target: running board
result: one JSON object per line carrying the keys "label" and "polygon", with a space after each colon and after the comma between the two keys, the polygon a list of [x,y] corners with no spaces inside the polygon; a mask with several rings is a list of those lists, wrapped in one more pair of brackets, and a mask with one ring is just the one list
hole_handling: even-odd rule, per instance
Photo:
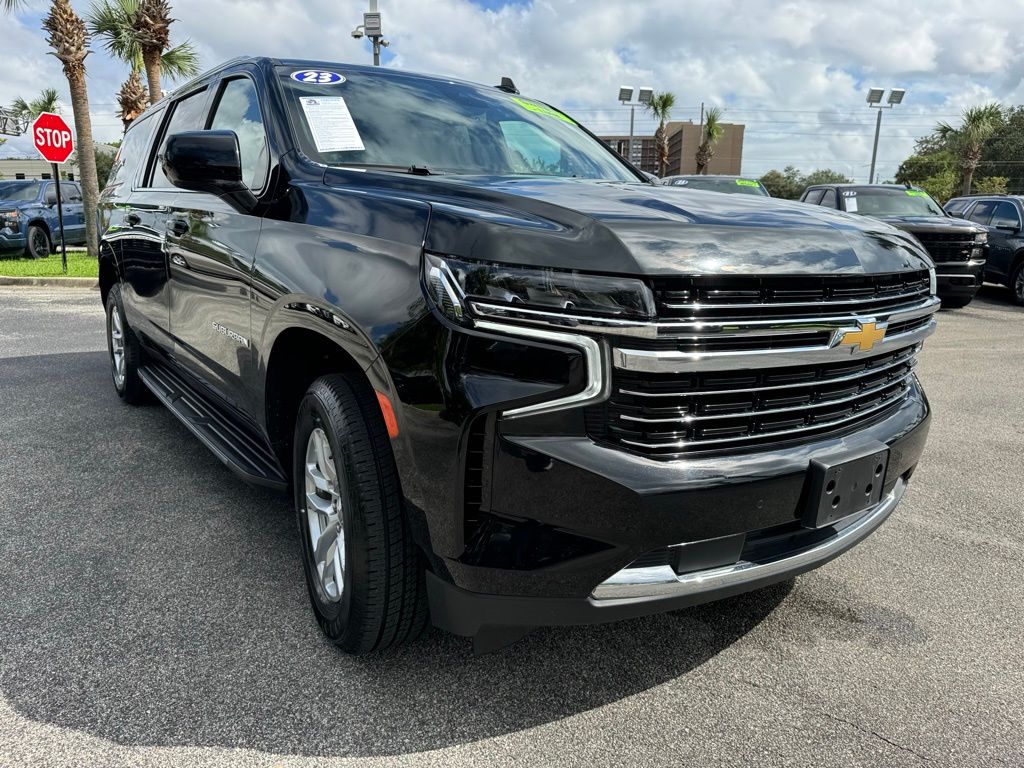
{"label": "running board", "polygon": [[159,400],[234,473],[248,482],[282,491],[286,490],[288,481],[276,457],[264,439],[190,384],[184,377],[163,363],[151,362],[139,369],[140,378]]}

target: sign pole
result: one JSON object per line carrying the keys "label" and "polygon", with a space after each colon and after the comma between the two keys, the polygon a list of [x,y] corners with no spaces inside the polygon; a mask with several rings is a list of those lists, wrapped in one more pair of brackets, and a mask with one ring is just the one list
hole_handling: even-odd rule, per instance
{"label": "sign pole", "polygon": [[60,173],[58,163],[52,163],[51,165],[55,181],[58,224],[60,234],[62,255],[62,270],[63,274],[67,275],[67,264],[66,243],[64,230],[62,200],[60,185]]}

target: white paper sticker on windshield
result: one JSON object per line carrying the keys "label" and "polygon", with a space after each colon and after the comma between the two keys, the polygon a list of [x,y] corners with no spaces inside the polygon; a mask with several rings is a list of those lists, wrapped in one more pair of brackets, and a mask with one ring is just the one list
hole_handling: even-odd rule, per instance
{"label": "white paper sticker on windshield", "polygon": [[850,196],[845,198],[845,204],[846,212],[857,212],[858,208],[857,197],[855,196]]}
{"label": "white paper sticker on windshield", "polygon": [[318,151],[325,152],[361,151],[365,149],[357,128],[347,106],[344,97],[299,97],[308,124]]}

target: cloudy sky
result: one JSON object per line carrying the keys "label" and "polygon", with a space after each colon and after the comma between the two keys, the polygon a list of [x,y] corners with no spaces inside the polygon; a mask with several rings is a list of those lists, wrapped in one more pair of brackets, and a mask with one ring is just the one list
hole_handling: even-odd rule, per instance
{"label": "cloudy sky", "polygon": [[[385,51],[384,65],[493,83],[511,75],[523,93],[559,105],[597,133],[628,132],[629,112],[615,101],[619,84],[648,85],[677,94],[674,118],[698,120],[701,102],[725,108],[727,120],[747,124],[743,172],[756,175],[791,163],[806,171],[827,166],[867,181],[875,114],[863,104],[868,85],[906,87],[906,102],[883,116],[878,171],[887,179],[912,148],[914,137],[928,132],[937,120],[955,121],[962,107],[990,100],[1024,104],[1024,1],[1004,0],[986,5],[973,0],[730,0],[379,0],[390,48]],[[171,0],[178,21],[172,29],[175,43],[189,37],[198,47],[205,68],[237,55],[252,54],[369,63],[368,43],[350,38],[367,0]],[[47,3],[37,1],[4,25],[0,58],[0,104],[54,85],[69,105],[59,64],[48,52],[38,23]],[[121,133],[113,96],[127,72],[95,43],[87,63],[95,133],[99,139],[114,139]],[[32,150],[21,138],[0,149],[6,156]],[[86,0],[71,0],[84,16]],[[638,121],[638,132],[651,128],[646,121]]]}

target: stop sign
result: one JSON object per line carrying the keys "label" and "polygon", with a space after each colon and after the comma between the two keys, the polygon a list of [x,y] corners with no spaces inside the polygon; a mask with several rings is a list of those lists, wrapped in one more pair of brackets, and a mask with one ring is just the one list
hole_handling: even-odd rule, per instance
{"label": "stop sign", "polygon": [[74,147],[71,129],[60,115],[49,113],[43,113],[33,122],[31,132],[34,146],[44,159],[52,163],[65,163],[73,151]]}

